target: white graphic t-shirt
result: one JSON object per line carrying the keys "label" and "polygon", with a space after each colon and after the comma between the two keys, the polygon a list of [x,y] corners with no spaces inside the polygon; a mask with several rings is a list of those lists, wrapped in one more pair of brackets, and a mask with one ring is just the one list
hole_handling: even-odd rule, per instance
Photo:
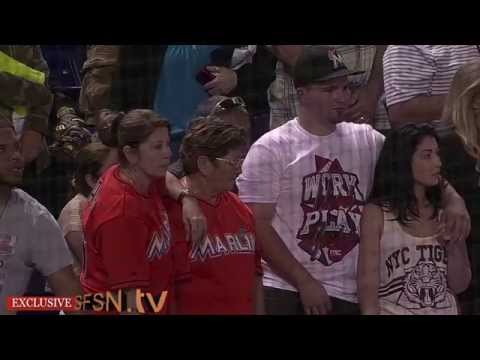
{"label": "white graphic t-shirt", "polygon": [[395,217],[388,213],[384,213],[384,228],[381,241],[379,301],[380,313],[384,315],[454,315],[458,314],[456,299],[448,287],[447,280],[447,253],[445,247],[439,244],[435,236],[425,237],[415,237],[405,232],[397,221],[390,221]]}
{"label": "white graphic t-shirt", "polygon": [[[348,123],[340,123],[334,132],[327,136],[312,135],[301,127],[296,118],[261,137],[251,148],[243,165],[242,172],[237,181],[241,200],[246,203],[277,203],[272,226],[296,259],[317,279],[321,282],[330,296],[357,303],[356,288],[356,267],[358,252],[360,217],[367,197],[372,185],[376,161],[383,145],[384,137],[369,125]],[[296,291],[294,287],[273,271],[268,265],[264,263],[264,285],[277,288]]]}

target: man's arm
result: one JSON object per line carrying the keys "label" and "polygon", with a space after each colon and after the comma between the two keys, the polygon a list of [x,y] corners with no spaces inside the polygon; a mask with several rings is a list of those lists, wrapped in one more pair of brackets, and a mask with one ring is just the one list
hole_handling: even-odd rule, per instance
{"label": "man's arm", "polygon": [[38,84],[34,88],[35,95],[31,95],[36,98],[45,99],[41,102],[31,98],[26,98],[27,104],[33,104],[29,106],[29,112],[26,118],[24,131],[34,131],[46,136],[48,135],[48,124],[50,112],[53,104],[53,95],[48,87],[49,68],[39,46],[33,46],[32,51],[32,56],[28,65],[35,69],[44,73],[46,79],[44,84]]}
{"label": "man's arm", "polygon": [[53,96],[47,86],[48,72],[48,66],[43,57],[39,46],[28,46],[28,53],[24,59],[16,59],[12,57],[15,61],[21,62],[25,67],[27,74],[30,74],[26,78],[2,71],[0,73],[0,87],[2,90],[2,96],[1,103],[13,109],[20,107],[24,107],[27,111],[23,128],[23,135],[20,142],[22,153],[27,164],[37,158],[42,149],[43,143],[43,137],[48,134],[48,120],[53,101]]}
{"label": "man's arm", "polygon": [[443,210],[440,217],[440,222],[445,225],[445,234],[442,236],[444,241],[464,241],[469,236],[471,228],[471,219],[463,199],[449,183],[442,189],[442,206]]}
{"label": "man's arm", "polygon": [[304,45],[272,45],[270,48],[275,57],[284,64],[286,72],[291,75],[294,65],[298,58],[302,53],[304,49]]}
{"label": "man's arm", "polygon": [[369,79],[367,84],[367,88],[369,92],[373,93],[378,103],[378,99],[380,98],[384,91],[383,65],[383,58],[385,51],[387,47],[386,45],[376,45],[376,49],[375,56],[373,63],[372,68]]}
{"label": "man's arm", "polygon": [[38,270],[46,277],[49,284],[56,295],[61,296],[71,296],[81,294],[81,289],[78,277],[74,274],[72,266],[73,261],[71,253],[68,247],[61,230],[58,224],[50,214],[35,214],[36,223],[24,224],[36,234],[30,240],[31,256],[31,260],[37,270]]}
{"label": "man's arm", "polygon": [[47,278],[48,283],[51,288],[56,296],[74,296],[82,294],[82,289],[78,277],[74,275],[73,269],[71,265],[69,265],[49,275]]}
{"label": "man's arm", "polygon": [[263,277],[260,275],[255,276],[254,293],[255,314],[258,315],[265,315],[265,307],[264,296],[263,281]]}
{"label": "man's arm", "polygon": [[111,104],[111,94],[112,82],[117,73],[119,66],[119,46],[103,45],[90,45],[87,51],[87,58],[83,66],[82,70],[84,74],[82,81],[81,89],[79,97],[79,106],[80,110],[89,124],[95,124],[95,113],[100,110],[105,108],[109,108]]}
{"label": "man's arm", "polygon": [[373,123],[378,103],[380,98],[384,92],[383,65],[383,56],[387,46],[383,45],[376,45],[376,50],[369,79],[366,85],[357,90],[355,94],[353,94],[356,99],[356,101],[352,107],[345,111],[344,116],[347,121],[363,122],[362,120],[368,123]]}
{"label": "man's arm", "polygon": [[390,45],[385,52],[383,60],[384,70],[384,82],[386,98],[388,108],[389,118],[393,127],[397,128],[409,123],[413,123],[430,122],[441,118],[445,96],[431,96],[432,79],[437,71],[437,66],[433,56],[429,48],[419,45]]}
{"label": "man's arm", "polygon": [[399,128],[409,123],[415,123],[430,122],[441,118],[446,95],[437,95],[433,96],[423,95],[415,97],[410,100],[392,105],[388,108],[389,118],[393,128]]}
{"label": "man's arm", "polygon": [[308,272],[295,258],[273,228],[271,223],[274,215],[275,208],[275,204],[271,204],[249,203],[248,206],[252,209],[255,219],[257,236],[261,244],[262,252],[262,256],[271,266],[278,273],[293,286],[298,289],[306,314],[326,314],[331,310],[331,305],[329,297],[322,285],[315,279]]}

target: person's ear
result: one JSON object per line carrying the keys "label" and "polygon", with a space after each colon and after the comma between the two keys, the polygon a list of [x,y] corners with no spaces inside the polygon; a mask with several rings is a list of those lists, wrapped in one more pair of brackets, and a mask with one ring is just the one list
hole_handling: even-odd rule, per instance
{"label": "person's ear", "polygon": [[202,156],[204,155],[197,157],[197,166],[198,170],[202,175],[206,176],[210,174],[213,170],[214,167],[210,159],[206,156]]}
{"label": "person's ear", "polygon": [[123,153],[129,164],[134,165],[138,163],[139,162],[138,149],[128,145],[125,145],[121,150]]}

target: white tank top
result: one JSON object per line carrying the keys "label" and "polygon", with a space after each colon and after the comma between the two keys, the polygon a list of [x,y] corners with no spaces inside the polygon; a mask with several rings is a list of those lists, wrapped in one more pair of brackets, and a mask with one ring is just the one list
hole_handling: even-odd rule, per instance
{"label": "white tank top", "polygon": [[447,280],[447,255],[445,247],[440,245],[434,236],[426,237],[415,237],[406,233],[397,221],[391,221],[395,217],[390,213],[384,212],[384,229],[380,244],[380,275],[379,298],[380,314],[385,315],[454,315],[458,314],[456,298],[448,287]]}

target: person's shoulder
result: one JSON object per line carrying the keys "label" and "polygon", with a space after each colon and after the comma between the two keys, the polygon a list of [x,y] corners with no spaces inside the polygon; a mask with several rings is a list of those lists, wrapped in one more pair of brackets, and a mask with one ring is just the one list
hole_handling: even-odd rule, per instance
{"label": "person's shoulder", "polygon": [[435,46],[431,45],[389,45],[385,52],[384,58],[388,66],[390,60],[395,59],[403,61],[408,61],[420,57],[431,57]]}
{"label": "person's shoulder", "polygon": [[297,119],[294,118],[278,127],[269,131],[261,136],[255,143],[254,146],[263,146],[268,147],[277,146],[282,143],[289,142],[297,138],[298,130],[296,126]]}
{"label": "person's shoulder", "polygon": [[369,124],[360,124],[349,122],[343,122],[337,125],[337,131],[341,134],[347,135],[356,134],[374,134],[378,132]]}
{"label": "person's shoulder", "polygon": [[87,198],[83,195],[81,194],[77,194],[71,199],[70,199],[64,207],[62,211],[76,211],[81,208],[82,208],[85,203],[87,202]]}
{"label": "person's shoulder", "polygon": [[362,138],[367,139],[367,142],[373,145],[375,144],[382,143],[382,145],[385,138],[383,134],[382,134],[377,130],[373,128],[371,124],[363,124],[349,123],[345,122],[337,126],[337,130],[338,130],[341,137],[354,137],[360,139]]}
{"label": "person's shoulder", "polygon": [[33,197],[24,191],[18,188],[12,189],[11,199],[13,206],[23,208],[25,213],[32,214],[36,216],[47,216],[51,217],[52,216],[48,209],[37,200]]}
{"label": "person's shoulder", "polygon": [[97,184],[89,198],[84,215],[87,223],[97,227],[106,222],[116,218],[124,216],[127,208],[132,204],[126,200],[128,196],[127,192],[120,182],[113,176],[113,172],[109,169],[107,174],[104,174]]}
{"label": "person's shoulder", "polygon": [[113,202],[117,199],[124,200],[127,192],[124,185],[121,182],[118,177],[118,165],[114,165],[107,170],[102,176],[97,183],[90,196],[90,200],[94,202],[98,202],[106,204]]}
{"label": "person's shoulder", "polygon": [[23,222],[23,226],[29,229],[45,230],[49,231],[50,230],[56,231],[59,227],[58,223],[48,209],[37,200],[21,189],[16,188],[12,190],[11,199],[13,209],[12,210],[16,215],[21,217]]}
{"label": "person's shoulder", "polygon": [[238,195],[230,191],[222,193],[222,201],[228,206],[232,206],[238,209],[243,212],[250,214],[252,214],[252,212],[250,208],[242,201]]}

